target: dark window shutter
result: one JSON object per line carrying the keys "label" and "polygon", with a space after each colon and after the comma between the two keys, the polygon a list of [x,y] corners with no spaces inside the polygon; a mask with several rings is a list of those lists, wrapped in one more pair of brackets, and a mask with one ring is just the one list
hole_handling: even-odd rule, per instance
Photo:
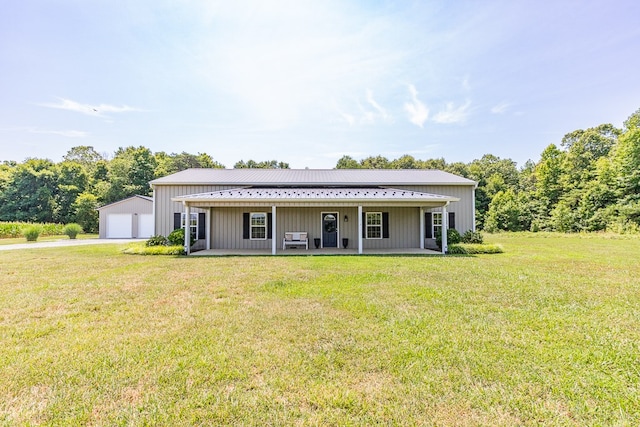
{"label": "dark window shutter", "polygon": [[432,213],[428,212],[426,213],[425,214],[425,238],[433,238],[432,233],[432,225],[433,227],[432,220]]}
{"label": "dark window shutter", "polygon": [[174,223],[173,228],[174,230],[182,228],[181,227],[181,213],[174,213]]}
{"label": "dark window shutter", "polygon": [[366,212],[363,212],[362,215],[362,234],[363,238],[366,238]]}
{"label": "dark window shutter", "polygon": [[206,223],[205,217],[205,213],[198,213],[198,239],[205,239],[205,221]]}
{"label": "dark window shutter", "polygon": [[382,237],[385,238],[389,238],[389,213],[387,212],[383,212],[382,215]]}
{"label": "dark window shutter", "polygon": [[267,229],[267,239],[271,239],[273,238],[272,233],[272,223],[271,225],[272,219],[272,213],[267,213],[267,225],[266,223]]}
{"label": "dark window shutter", "polygon": [[250,213],[243,213],[243,239],[249,239],[250,237]]}
{"label": "dark window shutter", "polygon": [[455,213],[453,212],[449,212],[448,215],[448,228],[450,229],[454,229],[455,227]]}

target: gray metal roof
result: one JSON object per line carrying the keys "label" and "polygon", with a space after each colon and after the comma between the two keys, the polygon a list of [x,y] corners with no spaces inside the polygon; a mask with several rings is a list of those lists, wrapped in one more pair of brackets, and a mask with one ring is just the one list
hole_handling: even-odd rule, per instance
{"label": "gray metal roof", "polygon": [[232,185],[319,186],[332,185],[336,186],[385,185],[476,185],[475,181],[439,170],[405,169],[189,169],[151,181],[151,185]]}
{"label": "gray metal roof", "polygon": [[127,198],[114,202],[96,208],[96,210],[100,210],[111,206],[126,202],[133,199],[138,198],[151,202],[153,202],[153,198],[148,196],[138,195],[134,195]]}
{"label": "gray metal roof", "polygon": [[302,201],[306,202],[313,201],[354,202],[397,202],[401,201],[422,202],[450,202],[459,201],[459,198],[448,196],[396,189],[384,188],[241,188],[181,196],[172,198],[173,201],[186,202],[231,202],[244,201],[261,202],[284,201]]}

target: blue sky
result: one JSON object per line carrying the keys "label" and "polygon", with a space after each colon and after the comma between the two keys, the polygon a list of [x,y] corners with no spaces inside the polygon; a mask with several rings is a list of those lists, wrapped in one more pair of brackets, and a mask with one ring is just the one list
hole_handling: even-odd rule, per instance
{"label": "blue sky", "polygon": [[28,157],[44,157],[58,162],[72,146],[91,145],[99,152],[111,154],[119,147],[144,145],[153,151],[207,153],[230,168],[240,159],[288,161],[293,168],[332,168],[343,154],[358,158],[380,154],[392,159],[407,153],[421,159],[444,157],[449,162],[469,162],[487,153],[515,160],[520,166],[528,159],[537,160],[543,149],[573,130],[610,122],[617,126],[640,107],[640,2],[634,1],[336,1],[95,0],[3,1],[0,10],[0,160],[23,160]]}

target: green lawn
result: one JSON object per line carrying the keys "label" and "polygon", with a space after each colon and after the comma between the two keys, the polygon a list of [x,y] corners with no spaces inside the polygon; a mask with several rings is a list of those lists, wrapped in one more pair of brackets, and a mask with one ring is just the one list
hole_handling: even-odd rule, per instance
{"label": "green lawn", "polygon": [[[31,242],[27,241],[25,237],[13,238],[4,238],[0,239],[0,245],[22,244],[53,241],[63,240],[67,240],[70,238],[66,235],[55,235],[51,236],[39,236],[36,242]],[[95,234],[80,234],[75,238],[80,239],[97,239],[99,235]]]}
{"label": "green lawn", "polygon": [[458,257],[226,257],[222,258],[133,256],[121,254],[119,244],[0,252],[0,425],[375,425],[640,425],[640,239],[521,234],[489,236],[489,242],[503,244],[505,254]]}

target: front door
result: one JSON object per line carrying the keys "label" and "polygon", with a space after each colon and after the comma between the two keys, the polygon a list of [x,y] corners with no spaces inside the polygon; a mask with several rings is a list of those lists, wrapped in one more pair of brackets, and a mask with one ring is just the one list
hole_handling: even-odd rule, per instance
{"label": "front door", "polygon": [[326,248],[331,247],[337,247],[338,237],[338,220],[337,222],[338,214],[336,213],[322,213],[322,247]]}

